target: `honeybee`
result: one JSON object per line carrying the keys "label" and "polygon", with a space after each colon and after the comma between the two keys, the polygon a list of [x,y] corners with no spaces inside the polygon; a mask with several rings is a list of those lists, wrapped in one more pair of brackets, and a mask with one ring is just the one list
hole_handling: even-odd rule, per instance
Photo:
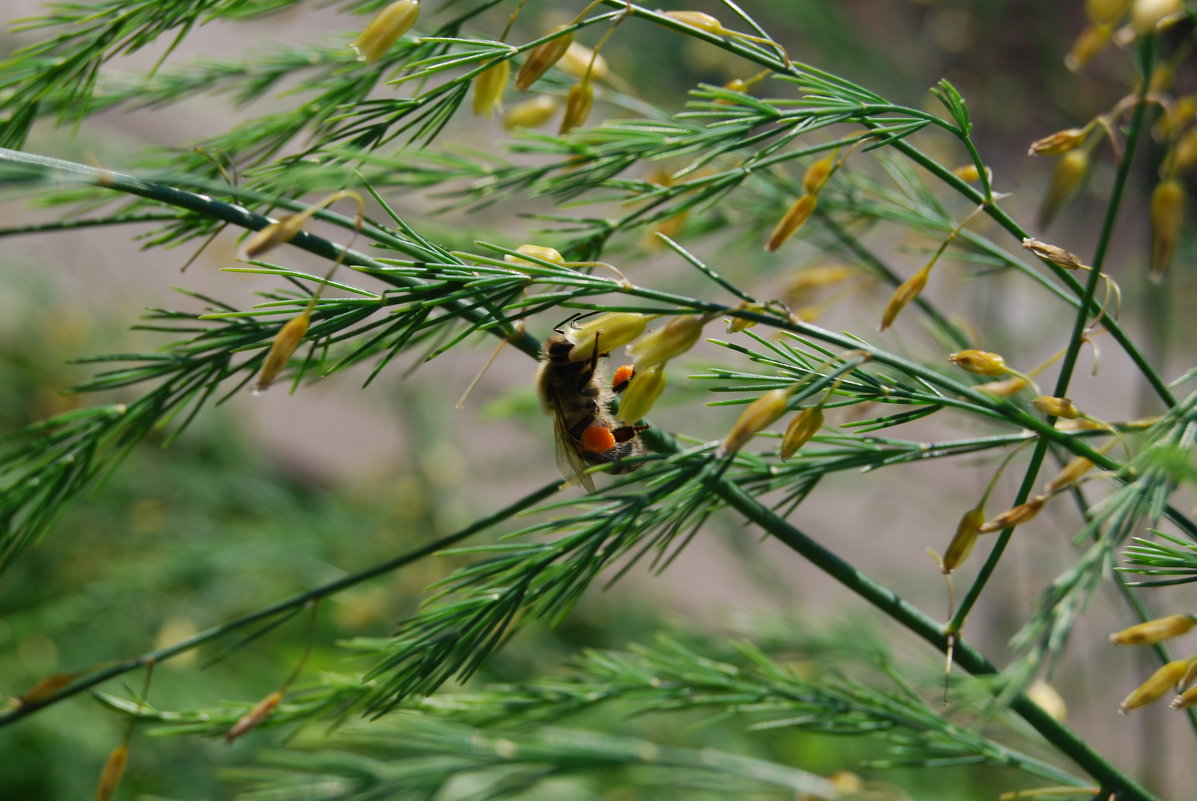
{"label": "honeybee", "polygon": [[631,378],[631,367],[622,367],[617,371],[615,387],[608,385],[599,364],[600,352],[597,331],[593,351],[588,359],[573,362],[570,357],[575,345],[558,326],[544,344],[535,383],[542,407],[553,419],[558,466],[567,478],[575,476],[590,493],[595,491],[593,480],[585,471],[588,465],[612,464],[611,473],[629,472],[640,467],[639,463],[622,464],[624,458],[644,453],[644,446],[636,435],[649,426],[617,425],[610,415],[609,404],[614,394],[626,387]]}

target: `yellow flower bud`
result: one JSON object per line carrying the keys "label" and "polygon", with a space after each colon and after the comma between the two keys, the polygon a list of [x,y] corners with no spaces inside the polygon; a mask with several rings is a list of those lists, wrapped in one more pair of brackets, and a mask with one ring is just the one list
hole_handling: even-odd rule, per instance
{"label": "yellow flower bud", "polygon": [[941,573],[948,574],[965,561],[975,545],[979,532],[980,527],[985,520],[983,508],[977,507],[966,512],[959,521],[954,535],[946,551],[941,564]]}
{"label": "yellow flower bud", "polygon": [[1170,708],[1174,710],[1178,710],[1190,707],[1197,703],[1197,687],[1192,687],[1181,694],[1174,697],[1170,703]]}
{"label": "yellow flower bud", "polygon": [[[516,86],[521,91],[526,91],[556,63],[563,57],[573,41],[574,35],[572,31],[543,43],[532,50],[517,73],[516,80]],[[553,32],[562,30],[565,26],[558,26]]]}
{"label": "yellow flower bud", "polygon": [[[554,248],[532,244],[523,244],[514,249],[519,253],[530,257],[561,266],[565,266],[565,260],[561,253]],[[507,253],[504,257],[505,262],[514,266],[542,268],[544,266],[533,262]]]}
{"label": "yellow flower bud", "polygon": [[109,801],[115,793],[123,777],[128,759],[128,743],[120,743],[109,755],[102,769],[96,790],[96,801]]}
{"label": "yellow flower bud", "polygon": [[590,359],[598,337],[598,346],[603,353],[609,353],[634,341],[643,333],[651,316],[635,313],[613,312],[586,318],[584,322],[567,330],[567,338],[576,345],[570,352],[570,361],[584,361]]}
{"label": "yellow flower bud", "polygon": [[410,29],[418,17],[419,5],[418,0],[397,0],[378,13],[352,45],[358,56],[358,60],[372,63],[380,59],[401,36]]}
{"label": "yellow flower bud", "polygon": [[510,63],[507,59],[496,63],[474,79],[472,109],[475,116],[490,117],[500,105],[510,74]]}
{"label": "yellow flower bud", "polygon": [[919,295],[926,285],[934,260],[913,275],[899,286],[891,296],[882,315],[879,330],[884,331],[891,325],[901,311],[913,300]]}
{"label": "yellow flower bud", "polygon": [[1153,133],[1159,140],[1167,140],[1175,137],[1191,123],[1197,110],[1197,97],[1191,94],[1177,97],[1165,105],[1164,111],[1159,117],[1153,129]]}
{"label": "yellow flower bud", "polygon": [[844,265],[824,264],[807,267],[799,271],[789,282],[783,291],[786,302],[792,306],[800,305],[810,300],[817,290],[842,283],[860,274],[856,268]]}
{"label": "yellow flower bud", "polygon": [[1168,24],[1183,14],[1182,0],[1134,0],[1131,12],[1130,24],[1136,35],[1141,36],[1153,33],[1162,25]]}
{"label": "yellow flower bud", "polygon": [[1123,714],[1130,710],[1141,707],[1158,699],[1174,687],[1186,672],[1190,659],[1182,659],[1169,662],[1160,668],[1145,682],[1128,695],[1120,705],[1120,710]]}
{"label": "yellow flower bud", "polygon": [[779,455],[783,461],[788,459],[804,446],[821,428],[824,422],[824,413],[821,406],[803,408],[788,425],[783,437]]}
{"label": "yellow flower bud", "polygon": [[1031,401],[1033,406],[1042,413],[1048,416],[1059,417],[1070,419],[1074,419],[1081,416],[1081,412],[1070,399],[1061,397],[1044,396],[1040,395]]}
{"label": "yellow flower bud", "polygon": [[805,194],[795,200],[775,226],[765,246],[765,250],[771,252],[776,250],[804,225],[816,208],[817,195]]}
{"label": "yellow flower bud", "polygon": [[627,423],[634,423],[648,415],[664,388],[666,381],[664,366],[657,364],[645,369],[637,369],[621,398],[618,413],[618,419]]}
{"label": "yellow flower bud", "polygon": [[777,389],[766,392],[743,411],[725,440],[719,451],[719,457],[734,454],[755,435],[770,425],[786,412],[790,393],[789,389]]}
{"label": "yellow flower bud", "polygon": [[836,152],[831,153],[808,167],[803,178],[803,190],[810,195],[817,195],[832,173],[835,164]]}
{"label": "yellow flower bud", "polygon": [[1026,693],[1027,697],[1040,707],[1051,717],[1060,722],[1064,722],[1067,716],[1067,709],[1064,699],[1052,685],[1041,679],[1036,679],[1027,689]]}
{"label": "yellow flower bud", "polygon": [[950,362],[963,369],[974,374],[995,377],[1007,374],[1009,370],[1006,365],[1003,357],[998,354],[974,349],[968,349],[963,351],[949,354],[948,358]]}
{"label": "yellow flower bud", "polygon": [[287,242],[294,238],[302,229],[310,214],[302,212],[287,215],[254,233],[244,242],[239,255],[243,260],[254,259],[279,245]]}
{"label": "yellow flower bud", "polygon": [[648,369],[652,365],[663,364],[689,350],[698,340],[701,335],[705,320],[698,315],[680,315],[674,317],[668,322],[628,348],[628,352],[636,359],[638,368]]}
{"label": "yellow flower bud", "polygon": [[1057,156],[1076,149],[1083,144],[1088,134],[1087,129],[1073,128],[1060,131],[1032,143],[1028,151],[1028,156]]}
{"label": "yellow flower bud", "polygon": [[258,726],[282,700],[284,694],[278,690],[271,693],[254,706],[251,710],[239,719],[225,734],[225,742],[230,743]]}
{"label": "yellow flower bud", "polygon": [[1197,622],[1197,617],[1186,614],[1176,614],[1144,622],[1130,627],[1110,635],[1109,640],[1116,645],[1152,645],[1188,632]]}
{"label": "yellow flower bud", "polygon": [[519,128],[535,128],[547,122],[557,110],[558,101],[550,95],[540,95],[517,104],[504,116],[503,123],[504,128],[508,130]]}
{"label": "yellow flower bud", "polygon": [[1151,202],[1152,250],[1151,275],[1158,280],[1166,274],[1172,262],[1184,214],[1184,191],[1181,182],[1174,177],[1159,183],[1153,192]]}
{"label": "yellow flower bud", "polygon": [[1027,379],[1016,376],[1007,379],[976,385],[973,389],[988,393],[998,397],[1010,397],[1016,395],[1029,386]]}
{"label": "yellow flower bud", "polygon": [[[952,170],[953,174],[962,180],[969,182],[977,182],[980,178],[980,173],[975,164],[971,163],[957,167]],[[985,167],[986,177],[992,181],[992,171],[989,167]]]}
{"label": "yellow flower bud", "polygon": [[264,362],[254,387],[254,393],[258,394],[264,391],[271,385],[286,366],[291,356],[304,338],[310,322],[310,313],[306,310],[299,315],[286,323],[276,336]]}
{"label": "yellow flower bud", "polygon": [[984,523],[978,529],[979,533],[989,533],[1007,528],[1012,528],[1027,522],[1035,516],[1049,498],[1048,493],[1034,497],[1027,502],[1003,512],[991,520]]}
{"label": "yellow flower bud", "polygon": [[1189,127],[1176,142],[1174,154],[1174,167],[1177,172],[1186,172],[1197,166],[1197,127]]}
{"label": "yellow flower bud", "polygon": [[1064,61],[1066,68],[1072,71],[1076,71],[1082,68],[1109,44],[1113,36],[1113,29],[1112,25],[1096,24],[1086,27],[1078,36]]}
{"label": "yellow flower bud", "polygon": [[1085,150],[1073,150],[1061,156],[1053,170],[1039,213],[1040,226],[1047,226],[1063,207],[1081,187],[1088,173],[1091,159]]}
{"label": "yellow flower bud", "polygon": [[717,35],[723,35],[729,32],[714,16],[703,12],[695,11],[664,11],[662,15],[696,28],[705,32]]}
{"label": "yellow flower bud", "polygon": [[1095,24],[1111,24],[1117,22],[1126,11],[1130,4],[1130,0],[1086,0],[1085,7],[1086,13],[1090,21]]}
{"label": "yellow flower bud", "polygon": [[[596,54],[589,48],[576,42],[572,42],[556,66],[571,77],[580,79],[585,78],[589,69],[590,78],[594,80],[602,80],[609,72],[609,67],[602,55]],[[593,57],[593,66],[590,65]]]}
{"label": "yellow flower bud", "polygon": [[1021,245],[1040,258],[1046,261],[1069,270],[1075,270],[1085,268],[1076,255],[1058,246],[1048,244],[1032,238],[1024,238]]}
{"label": "yellow flower bud", "polygon": [[1053,479],[1046,484],[1044,493],[1051,494],[1076,482],[1094,467],[1094,462],[1084,457],[1076,457],[1067,463]]}
{"label": "yellow flower bud", "polygon": [[567,95],[566,106],[558,134],[564,134],[577,127],[584,124],[590,113],[594,97],[593,85],[586,79],[571,87]]}
{"label": "yellow flower bud", "polygon": [[57,672],[44,677],[17,699],[17,706],[26,706],[43,700],[69,684],[78,673]]}

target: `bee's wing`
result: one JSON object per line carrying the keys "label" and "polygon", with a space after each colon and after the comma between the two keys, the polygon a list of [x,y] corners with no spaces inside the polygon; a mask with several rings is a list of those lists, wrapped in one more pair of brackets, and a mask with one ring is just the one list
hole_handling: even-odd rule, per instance
{"label": "bee's wing", "polygon": [[553,415],[557,466],[567,479],[575,478],[588,492],[592,493],[596,491],[592,477],[586,472],[587,464],[580,456],[574,444],[560,406],[556,403]]}

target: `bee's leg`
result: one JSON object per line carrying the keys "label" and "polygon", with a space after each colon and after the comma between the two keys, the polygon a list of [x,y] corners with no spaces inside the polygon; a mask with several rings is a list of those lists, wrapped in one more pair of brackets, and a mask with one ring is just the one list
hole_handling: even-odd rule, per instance
{"label": "bee's leg", "polygon": [[611,432],[616,442],[620,443],[629,441],[635,438],[638,433],[652,427],[648,425],[625,425],[613,428]]}

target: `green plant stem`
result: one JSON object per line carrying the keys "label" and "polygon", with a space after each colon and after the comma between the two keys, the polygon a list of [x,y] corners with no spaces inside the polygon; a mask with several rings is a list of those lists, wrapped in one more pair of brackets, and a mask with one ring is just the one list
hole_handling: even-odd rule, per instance
{"label": "green plant stem", "polygon": [[[1142,126],[1145,109],[1146,78],[1144,77],[1127,136],[1127,148],[1119,168],[1103,222],[1088,280],[1084,288],[1074,326],[1053,393],[1057,397],[1066,397],[1067,390],[1083,341],[1083,334],[1101,275],[1101,268],[1109,246]],[[948,626],[948,631],[954,633],[961,630],[968,615],[992,575],[1012,536],[1014,528],[1007,528],[1002,531]],[[1017,506],[1026,502],[1033,488],[1048,448],[1048,442],[1040,437],[1029,460],[1026,472],[1012,505]],[[1150,75],[1154,37],[1146,37],[1141,49],[1144,76]],[[1048,417],[1045,424],[1053,427],[1055,418]],[[1164,398],[1172,406],[1176,401],[1169,401],[1170,395]]]}
{"label": "green plant stem", "polygon": [[547,484],[498,511],[458,531],[374,566],[290,597],[207,630],[166,647],[115,663],[81,676],[78,680],[46,698],[0,713],[0,727],[13,723],[41,709],[66,699],[110,679],[144,666],[164,661],[250,624],[299,608],[311,601],[331,595],[419,560],[460,542],[526,510],[557,493],[562,488],[561,480]]}

